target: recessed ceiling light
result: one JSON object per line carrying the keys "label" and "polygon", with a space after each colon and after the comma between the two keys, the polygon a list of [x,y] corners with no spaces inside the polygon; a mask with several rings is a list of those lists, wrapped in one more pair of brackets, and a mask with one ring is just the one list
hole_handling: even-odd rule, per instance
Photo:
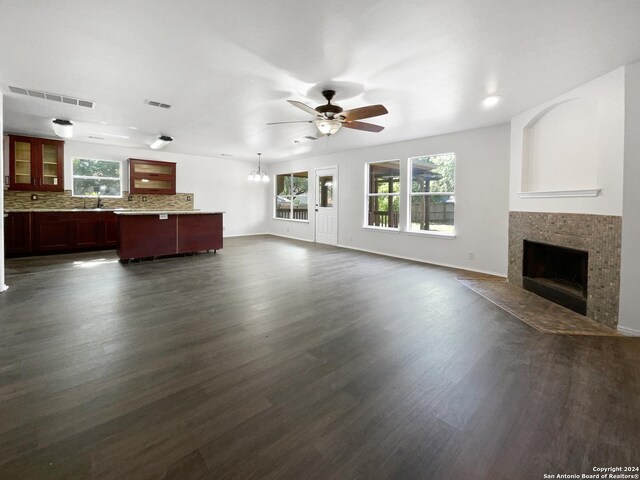
{"label": "recessed ceiling light", "polygon": [[104,125],[108,125],[108,123],[104,121],[101,121],[103,122],[99,122]]}
{"label": "recessed ceiling light", "polygon": [[483,105],[486,107],[492,107],[496,105],[501,101],[502,97],[498,95],[492,95],[485,97],[483,100]]}
{"label": "recessed ceiling light", "polygon": [[128,128],[133,130],[137,130],[138,128],[133,126],[129,126]]}

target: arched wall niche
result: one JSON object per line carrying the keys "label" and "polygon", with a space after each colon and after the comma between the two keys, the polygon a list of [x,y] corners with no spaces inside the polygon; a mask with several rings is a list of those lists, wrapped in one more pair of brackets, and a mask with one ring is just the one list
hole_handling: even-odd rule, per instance
{"label": "arched wall niche", "polygon": [[545,192],[579,190],[596,188],[598,184],[599,146],[599,115],[598,102],[593,99],[580,97],[563,100],[544,109],[530,120],[523,129],[522,192]]}

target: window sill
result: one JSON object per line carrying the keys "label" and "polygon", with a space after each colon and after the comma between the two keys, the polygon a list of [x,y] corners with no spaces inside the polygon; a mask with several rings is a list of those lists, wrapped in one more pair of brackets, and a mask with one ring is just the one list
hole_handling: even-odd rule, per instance
{"label": "window sill", "polygon": [[426,237],[439,238],[450,240],[456,239],[456,234],[454,233],[433,232],[427,231],[408,231],[403,233],[405,233],[409,235]]}
{"label": "window sill", "polygon": [[400,230],[397,228],[384,227],[366,226],[361,227],[366,230],[370,230],[382,232],[393,233],[400,233]]}
{"label": "window sill", "polygon": [[428,231],[401,231],[397,228],[378,227],[370,226],[363,226],[362,228],[366,230],[370,230],[382,232],[393,233],[400,233],[407,234],[412,236],[416,236],[438,238],[452,240],[456,238],[456,234],[434,232]]}
{"label": "window sill", "polygon": [[292,222],[300,223],[304,223],[308,224],[310,220],[292,219],[276,217],[272,217],[273,220],[285,221]]}

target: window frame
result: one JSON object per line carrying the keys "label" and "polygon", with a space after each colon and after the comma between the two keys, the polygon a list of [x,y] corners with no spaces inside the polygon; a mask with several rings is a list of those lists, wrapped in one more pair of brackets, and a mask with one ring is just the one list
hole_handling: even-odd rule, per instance
{"label": "window frame", "polygon": [[[309,223],[309,199],[310,195],[309,182],[309,170],[301,170],[299,171],[291,171],[291,172],[275,174],[273,183],[274,187],[273,204],[273,220],[289,221],[303,223]],[[280,195],[278,192],[278,177],[290,177],[292,183],[295,175],[303,174],[306,173],[307,183],[307,189],[304,194],[292,195],[294,194],[286,195]],[[306,219],[297,219],[293,218],[294,204],[294,199],[300,197],[307,197],[307,210]],[[277,216],[277,207],[279,198],[290,199],[289,211],[290,217],[286,218]]]}
{"label": "window frame", "polygon": [[[100,198],[123,198],[123,162],[118,160],[99,159],[82,157],[72,157],[71,162],[71,166],[72,180],[71,184],[72,188],[72,197],[87,198],[93,198],[98,195],[90,195],[76,194],[75,189],[75,184],[74,180],[77,178],[81,179],[104,180],[119,180],[119,195],[100,195]],[[89,160],[99,162],[110,162],[119,164],[120,177],[103,177],[79,175],[75,175],[74,166],[74,159],[83,160]]]}
{"label": "window frame", "polygon": [[[382,160],[378,160],[365,163],[364,182],[364,207],[363,228],[388,232],[400,232],[401,221],[400,220],[400,213],[402,210],[402,190],[403,186],[402,177],[402,163],[400,159],[394,158],[395,159]],[[398,197],[398,227],[388,227],[372,225],[369,225],[369,205],[372,197]],[[371,172],[371,165],[386,163],[390,163],[391,162],[398,162],[398,192],[380,193],[371,193],[370,190],[371,186],[370,182]]]}
{"label": "window frame", "polygon": [[[407,176],[408,180],[407,197],[407,209],[406,207],[407,223],[405,233],[413,235],[419,235],[449,238],[456,238],[455,206],[453,217],[453,228],[451,232],[446,232],[431,230],[414,229],[412,219],[412,201],[414,197],[433,196],[443,196],[448,195],[454,198],[454,206],[455,202],[457,177],[457,154],[453,151],[443,153],[427,154],[408,157],[407,162]],[[441,156],[453,156],[454,173],[453,178],[453,191],[447,192],[413,192],[413,163],[415,159],[427,157],[438,157]]]}

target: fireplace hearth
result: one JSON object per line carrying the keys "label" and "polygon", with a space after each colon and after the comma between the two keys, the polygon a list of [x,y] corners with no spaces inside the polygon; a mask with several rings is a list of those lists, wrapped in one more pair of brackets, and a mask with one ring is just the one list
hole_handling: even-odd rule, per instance
{"label": "fireplace hearth", "polygon": [[[511,211],[509,215],[509,249],[508,282],[516,286],[524,288],[524,241],[535,242],[547,245],[552,245],[574,251],[587,252],[588,288],[586,303],[586,316],[608,327],[617,328],[620,276],[620,259],[622,222],[620,216],[546,212]],[[581,291],[584,297],[585,287],[580,288],[574,283],[575,279],[570,279],[568,288],[574,293]],[[556,285],[567,286],[562,278]],[[544,285],[540,290],[544,289],[545,279],[536,283]]]}
{"label": "fireplace hearth", "polygon": [[583,315],[587,314],[588,260],[588,252],[554,245],[524,240],[522,285],[526,289],[556,303]]}

